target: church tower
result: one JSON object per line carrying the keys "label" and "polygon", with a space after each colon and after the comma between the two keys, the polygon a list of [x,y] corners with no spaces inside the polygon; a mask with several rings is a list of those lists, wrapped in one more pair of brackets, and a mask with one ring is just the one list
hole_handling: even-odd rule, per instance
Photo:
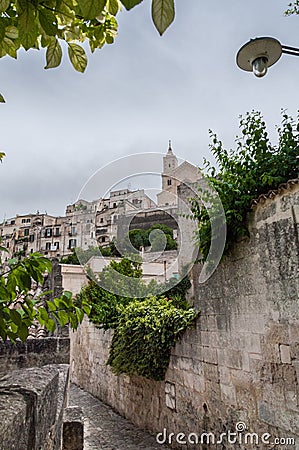
{"label": "church tower", "polygon": [[162,184],[162,190],[166,191],[170,191],[176,194],[176,186],[177,184],[174,178],[171,177],[171,175],[175,170],[178,166],[178,162],[177,158],[174,154],[171,145],[171,141],[169,141],[169,147],[166,156],[163,157],[163,163]]}
{"label": "church tower", "polygon": [[176,169],[178,168],[178,162],[177,158],[173,152],[171,145],[171,141],[169,141],[169,145],[167,153],[163,158],[162,186],[162,192],[157,195],[158,204],[159,206],[163,205],[165,206],[169,205],[169,206],[177,204],[177,188],[178,182],[175,176]]}
{"label": "church tower", "polygon": [[171,140],[169,140],[169,145],[168,150],[166,156],[163,157],[163,174],[166,174],[170,172],[178,167],[178,162],[177,158],[173,153],[171,145]]}
{"label": "church tower", "polygon": [[179,166],[178,160],[172,149],[171,142],[170,140],[168,150],[166,154],[163,158],[163,171],[161,175],[162,177],[162,191],[157,194],[157,200],[158,206],[177,206],[178,202],[177,191],[177,187],[181,184],[187,183],[191,183],[195,182],[201,178],[198,168],[187,161],[183,161]]}

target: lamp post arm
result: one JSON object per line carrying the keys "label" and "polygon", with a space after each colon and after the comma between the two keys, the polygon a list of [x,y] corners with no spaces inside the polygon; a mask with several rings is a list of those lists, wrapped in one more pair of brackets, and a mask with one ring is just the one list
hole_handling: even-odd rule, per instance
{"label": "lamp post arm", "polygon": [[282,53],[291,55],[295,56],[299,56],[299,48],[293,47],[283,45],[281,46],[282,50]]}

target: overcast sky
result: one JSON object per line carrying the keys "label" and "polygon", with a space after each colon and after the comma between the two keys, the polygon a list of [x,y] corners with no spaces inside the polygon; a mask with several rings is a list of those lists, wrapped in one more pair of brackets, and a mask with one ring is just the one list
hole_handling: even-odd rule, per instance
{"label": "overcast sky", "polygon": [[174,153],[201,167],[204,157],[210,157],[208,128],[214,129],[227,147],[233,146],[238,129],[238,116],[254,109],[262,111],[268,125],[271,136],[275,140],[275,125],[280,123],[280,108],[286,108],[295,116],[299,105],[298,98],[299,58],[284,55],[262,80],[237,68],[235,61],[236,51],[250,38],[261,36],[274,36],[286,45],[299,46],[299,17],[283,17],[288,1],[274,0],[214,0],[177,0],[176,20],[161,39],[150,20],[150,0],[146,0],[129,12],[119,13],[119,35],[114,45],[106,46],[89,57],[89,64],[85,74],[76,73],[71,67],[66,55],[59,69],[44,70],[44,51],[21,52],[18,59],[5,58],[0,60],[0,91],[8,102],[0,106],[1,150],[8,154],[0,168],[1,184],[0,220],[18,214],[40,211],[63,216],[66,205],[75,201],[82,187],[97,169],[115,159],[137,152],[167,152],[168,139],[172,139]]}

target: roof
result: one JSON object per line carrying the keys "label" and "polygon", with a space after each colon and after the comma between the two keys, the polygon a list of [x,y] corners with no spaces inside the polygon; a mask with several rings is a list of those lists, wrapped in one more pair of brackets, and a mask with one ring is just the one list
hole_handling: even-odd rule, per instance
{"label": "roof", "polygon": [[289,180],[285,183],[280,184],[276,190],[271,190],[266,194],[262,194],[256,199],[252,201],[252,207],[254,207],[258,204],[260,203],[264,203],[267,199],[271,199],[275,197],[285,191],[289,190],[295,185],[299,184],[299,178],[295,178],[297,179],[293,179]]}

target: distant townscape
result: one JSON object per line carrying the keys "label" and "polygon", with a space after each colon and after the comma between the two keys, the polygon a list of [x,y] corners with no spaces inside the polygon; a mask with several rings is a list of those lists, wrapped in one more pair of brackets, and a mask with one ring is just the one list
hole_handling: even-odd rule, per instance
{"label": "distant townscape", "polygon": [[177,235],[177,188],[179,184],[184,183],[195,182],[200,176],[198,168],[186,161],[180,164],[171,147],[171,142],[169,142],[169,148],[163,159],[163,169],[161,174],[162,182],[162,190],[157,196],[157,202],[155,202],[146,194],[144,189],[133,190],[125,189],[111,191],[106,198],[101,198],[91,201],[80,199],[73,204],[67,206],[65,216],[56,217],[48,214],[39,212],[16,216],[5,220],[0,226],[0,234],[2,241],[2,246],[7,248],[8,252],[2,255],[3,259],[10,258],[22,251],[25,256],[35,252],[39,252],[49,257],[63,257],[71,254],[73,249],[78,248],[84,250],[96,246],[107,246],[118,237],[119,229],[119,217],[126,217],[130,224],[130,228],[147,229],[156,223],[164,224],[171,227],[174,231],[174,239]]}

